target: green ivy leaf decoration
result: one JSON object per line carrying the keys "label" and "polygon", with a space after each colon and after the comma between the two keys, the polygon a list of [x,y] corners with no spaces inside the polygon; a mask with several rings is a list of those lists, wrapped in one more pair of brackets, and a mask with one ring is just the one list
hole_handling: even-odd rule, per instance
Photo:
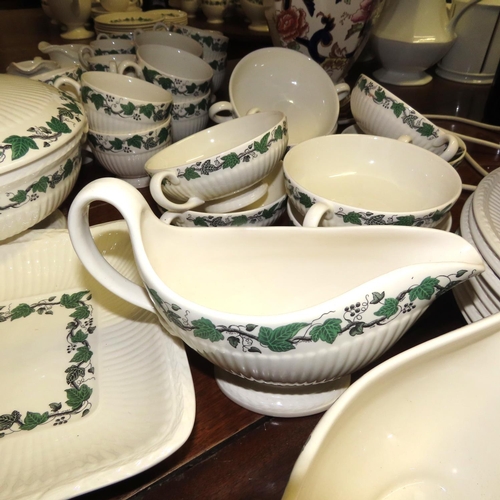
{"label": "green ivy leaf decoration", "polygon": [[330,344],[334,342],[338,335],[341,331],[341,319],[335,318],[330,318],[325,321],[322,325],[317,325],[312,329],[310,334],[313,341],[316,342],[320,340],[324,341]]}
{"label": "green ivy leaf decoration", "polygon": [[76,409],[82,406],[83,403],[89,399],[93,391],[93,389],[89,387],[85,384],[84,384],[78,389],[73,388],[65,390],[68,400],[67,398],[66,404],[72,408],[72,409]]}
{"label": "green ivy leaf decoration", "polygon": [[364,323],[357,323],[356,325],[349,330],[349,334],[352,336],[360,335],[364,333]]}
{"label": "green ivy leaf decoration", "polygon": [[85,342],[88,337],[89,336],[82,331],[83,330],[79,330],[73,335],[72,335],[70,339],[72,343],[81,343]]}
{"label": "green ivy leaf decoration", "polygon": [[22,157],[27,154],[30,149],[39,149],[37,145],[34,140],[29,137],[13,135],[6,138],[3,142],[11,145],[12,151],[12,160],[16,160]]}
{"label": "green ivy leaf decoration", "polygon": [[77,365],[70,365],[65,371],[66,374],[67,372],[66,379],[66,383],[69,385],[81,378],[85,376],[85,369],[82,368]]}
{"label": "green ivy leaf decoration", "polygon": [[198,337],[203,339],[207,339],[213,342],[224,340],[224,336],[216,329],[214,324],[210,320],[205,318],[202,318],[198,320],[193,320],[194,333],[195,337]]}
{"label": "green ivy leaf decoration", "polygon": [[126,103],[128,104],[121,104],[121,107],[123,111],[126,116],[132,116],[135,110],[135,105],[131,102]]}
{"label": "green ivy leaf decoration", "polygon": [[391,106],[391,109],[396,117],[399,118],[404,111],[405,110],[405,106],[403,103],[393,102]]}
{"label": "green ivy leaf decoration", "polygon": [[31,430],[41,424],[45,423],[48,419],[49,415],[47,411],[42,414],[28,411],[24,420],[24,422],[20,427],[21,430]]}
{"label": "green ivy leaf decoration", "polygon": [[0,430],[6,430],[10,429],[12,425],[16,422],[16,420],[20,418],[20,416],[19,412],[15,411],[10,414],[6,414],[0,415]]}
{"label": "green ivy leaf decoration", "polygon": [[280,125],[275,129],[274,134],[274,139],[278,140],[282,139],[283,135],[283,127]]}
{"label": "green ivy leaf decoration", "polygon": [[264,135],[260,141],[254,141],[253,145],[255,150],[260,153],[263,154],[267,152],[269,148],[268,145],[268,141],[270,134],[269,132]]}
{"label": "green ivy leaf decoration", "polygon": [[15,195],[10,198],[9,197],[9,201],[16,203],[22,203],[26,201],[27,199],[27,192],[23,190],[18,190],[18,191]]}
{"label": "green ivy leaf decoration", "polygon": [[209,225],[208,225],[203,217],[196,217],[193,222],[195,226],[204,227],[209,227]]}
{"label": "green ivy leaf decoration", "polygon": [[233,348],[237,348],[240,343],[240,339],[238,337],[230,336],[232,337],[228,337],[228,339],[227,339],[229,343]]}
{"label": "green ivy leaf decoration", "polygon": [[395,225],[402,226],[412,226],[415,222],[415,216],[411,215],[407,215],[409,216],[398,216]]}
{"label": "green ivy leaf decoration", "polygon": [[78,105],[74,102],[67,102],[69,103],[64,103],[63,106],[65,107],[73,113],[77,115],[81,115],[82,113],[82,112]]}
{"label": "green ivy leaf decoration", "polygon": [[434,293],[435,287],[439,284],[439,280],[435,278],[427,277],[417,286],[411,289],[409,293],[409,298],[411,302],[417,299],[424,300],[430,300]]}
{"label": "green ivy leaf decoration", "polygon": [[154,81],[156,77],[160,75],[160,73],[154,70],[144,67],[143,70],[143,75],[146,81],[151,82],[153,82]]}
{"label": "green ivy leaf decoration", "polygon": [[150,118],[153,116],[154,110],[154,105],[152,104],[146,104],[148,105],[143,105],[139,107],[139,113],[143,115],[148,118]]}
{"label": "green ivy leaf decoration", "polygon": [[142,139],[140,135],[135,135],[129,139],[126,140],[127,145],[131,147],[134,147],[138,149],[141,149],[142,145]]}
{"label": "green ivy leaf decoration", "polygon": [[71,133],[71,130],[66,123],[64,123],[56,117],[52,117],[51,121],[46,123],[50,128],[50,129],[56,133]]}
{"label": "green ivy leaf decoration", "polygon": [[307,194],[300,192],[299,195],[299,203],[303,205],[306,208],[310,208],[313,204],[312,200],[311,199]]}
{"label": "green ivy leaf decoration", "polygon": [[239,164],[240,160],[238,156],[235,152],[232,152],[227,155],[221,157],[222,163],[222,168],[224,169],[228,168],[232,168]]}
{"label": "green ivy leaf decoration", "polygon": [[39,192],[46,193],[47,189],[49,186],[49,178],[46,176],[42,176],[37,182],[33,184],[33,192]]}
{"label": "green ivy leaf decoration", "polygon": [[361,91],[363,91],[365,88],[367,83],[367,79],[363,77],[358,81],[358,86]]}
{"label": "green ivy leaf decoration", "polygon": [[[123,149],[123,142],[122,140],[118,138],[114,138],[113,140],[109,141],[110,145],[112,146],[113,150],[119,151]],[[127,142],[130,140],[132,139],[128,139]]]}
{"label": "green ivy leaf decoration", "polygon": [[87,346],[78,347],[75,354],[70,361],[72,362],[79,363],[84,363],[88,362],[91,358],[93,354],[93,353]]}
{"label": "green ivy leaf decoration", "polygon": [[422,136],[425,137],[432,137],[435,131],[434,127],[430,124],[428,123],[424,123],[419,127],[418,127],[416,131]]}
{"label": "green ivy leaf decoration", "polygon": [[379,303],[383,300],[385,296],[385,292],[373,292],[372,295],[372,299],[370,302],[370,304],[375,304]]}
{"label": "green ivy leaf decoration", "polygon": [[162,77],[157,80],[160,86],[166,90],[169,90],[173,88],[175,86],[174,85],[171,79],[164,77]]}
{"label": "green ivy leaf decoration", "polygon": [[459,278],[468,272],[465,270],[461,270],[457,272],[455,276],[458,278]]}
{"label": "green ivy leaf decoration", "polygon": [[61,402],[57,403],[53,402],[55,403],[50,403],[49,406],[50,407],[52,412],[55,413],[62,409],[62,404],[60,403]]}
{"label": "green ivy leaf decoration", "polygon": [[232,218],[231,225],[234,226],[240,226],[245,225],[248,221],[248,217],[244,215],[239,215],[241,216],[236,216]]}
{"label": "green ivy leaf decoration", "polygon": [[378,88],[375,92],[374,94],[375,98],[376,101],[380,103],[381,102],[386,98],[386,95],[384,91],[380,88]]}
{"label": "green ivy leaf decoration", "polygon": [[169,132],[167,127],[163,127],[159,132],[158,134],[159,144],[162,144],[166,142],[169,136]]}
{"label": "green ivy leaf decoration", "polygon": [[34,309],[29,305],[25,303],[22,303],[12,309],[11,314],[11,321],[21,318],[24,318],[28,316],[34,312]]}
{"label": "green ivy leaf decoration", "polygon": [[288,325],[283,326],[273,329],[266,327],[261,327],[258,336],[258,341],[263,345],[268,347],[272,352],[285,352],[296,348],[290,341],[301,329],[308,325],[305,323],[293,323]]}
{"label": "green ivy leaf decoration", "polygon": [[81,299],[90,291],[86,290],[82,291],[71,294],[63,294],[61,297],[61,305],[66,308],[70,309],[74,309],[78,307]]}
{"label": "green ivy leaf decoration", "polygon": [[194,167],[189,167],[185,169],[184,175],[185,179],[189,181],[200,177],[200,176],[196,171]]}
{"label": "green ivy leaf decoration", "polygon": [[87,305],[83,305],[76,307],[75,310],[70,316],[76,319],[81,320],[88,318],[90,315],[90,311]]}
{"label": "green ivy leaf decoration", "polygon": [[356,212],[349,212],[343,216],[343,219],[344,223],[348,223],[358,225],[362,225],[362,222],[360,214]]}
{"label": "green ivy leaf decoration", "polygon": [[92,90],[90,87],[86,86],[82,86],[81,89],[81,96],[83,103],[87,103],[89,98],[89,94],[93,91]]}
{"label": "green ivy leaf decoration", "polygon": [[65,164],[63,168],[63,179],[65,179],[71,175],[74,169],[74,163],[72,159],[68,159]]}
{"label": "green ivy leaf decoration", "polygon": [[384,304],[378,311],[374,312],[374,315],[388,318],[392,316],[397,313],[399,309],[398,305],[399,303],[397,299],[391,298],[387,298]]}

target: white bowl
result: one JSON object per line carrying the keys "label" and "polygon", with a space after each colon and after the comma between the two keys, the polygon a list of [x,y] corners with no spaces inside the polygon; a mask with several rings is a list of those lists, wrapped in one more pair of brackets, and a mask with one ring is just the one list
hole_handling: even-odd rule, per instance
{"label": "white bowl", "polygon": [[[208,201],[238,193],[253,185],[263,196],[262,185],[256,185],[271,172],[277,161],[281,159],[286,149],[288,140],[286,119],[282,112],[274,111],[247,116],[231,122],[211,127],[175,143],[165,151],[157,155],[146,164],[146,169],[152,177],[151,186],[151,193],[156,202],[167,210],[180,211],[197,207]],[[216,211],[231,211],[242,205],[243,200],[233,207],[234,198],[228,203],[212,209]],[[249,205],[254,202],[256,193],[252,190],[244,193]],[[180,204],[173,202],[171,198],[184,201]]]}
{"label": "white bowl", "polygon": [[134,41],[137,47],[138,46],[149,44],[158,45],[163,45],[183,50],[192,54],[198,57],[202,57],[203,53],[203,48],[201,44],[189,37],[174,32],[166,31],[148,31],[136,30],[134,33]]}
{"label": "white bowl", "polygon": [[397,139],[403,136],[408,136],[413,144],[428,150],[440,156],[447,161],[451,160],[457,152],[460,144],[454,135],[445,133],[426,118],[395,95],[367,76],[361,74],[352,90],[350,104],[352,113],[358,125],[365,133],[375,135]]}
{"label": "white bowl", "polygon": [[382,500],[451,498],[455,500],[496,499],[500,490],[498,468],[500,443],[497,416],[500,411],[498,381],[500,373],[497,357],[500,347],[500,318],[498,314],[427,342],[396,356],[371,370],[349,388],[319,422],[296,462],[282,500],[322,500],[331,499]]}
{"label": "white bowl", "polygon": [[462,189],[461,178],[453,167],[436,155],[416,146],[392,139],[366,135],[345,135],[341,134],[315,138],[304,142],[291,149],[284,158],[285,183],[290,202],[298,212],[305,216],[304,225],[311,227],[324,226],[388,225],[426,227],[434,227],[442,221],[458,198]]}

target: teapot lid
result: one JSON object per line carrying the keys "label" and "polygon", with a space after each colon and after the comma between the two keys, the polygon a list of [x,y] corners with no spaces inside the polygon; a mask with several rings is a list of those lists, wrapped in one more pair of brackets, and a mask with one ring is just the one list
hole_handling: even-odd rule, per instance
{"label": "teapot lid", "polygon": [[54,87],[38,81],[15,75],[1,74],[0,79],[0,174],[13,170],[44,157],[65,145],[77,135],[86,131],[87,121],[82,106],[72,94],[61,91]]}

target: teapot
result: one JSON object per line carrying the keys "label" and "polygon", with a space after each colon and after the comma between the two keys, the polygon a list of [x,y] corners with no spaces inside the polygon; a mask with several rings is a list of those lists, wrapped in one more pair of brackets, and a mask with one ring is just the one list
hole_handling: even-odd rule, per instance
{"label": "teapot", "polygon": [[470,0],[462,10],[452,17],[445,0],[388,0],[389,4],[385,8],[372,34],[371,45],[374,54],[384,66],[373,73],[376,80],[396,85],[423,85],[429,83],[433,77],[424,71],[441,60],[448,52],[456,41],[455,26],[466,11],[482,0]]}
{"label": "teapot", "polygon": [[89,21],[91,14],[92,0],[47,0],[48,7],[54,18],[68,29],[60,34],[61,38],[72,40],[91,38],[95,33],[86,29],[84,24]]}
{"label": "teapot", "polygon": [[[87,185],[78,193],[71,206],[68,217],[69,234],[76,252],[85,267],[103,286],[130,303],[155,313],[164,327],[214,364],[217,382],[223,393],[240,405],[264,415],[292,417],[314,414],[326,410],[349,385],[349,375],[379,357],[403,335],[436,297],[484,270],[483,261],[476,249],[458,235],[434,229],[390,226],[375,226],[335,228],[259,227],[229,227],[219,231],[208,228],[186,228],[169,225],[157,218],[142,195],[124,180],[103,177]],[[109,203],[118,209],[127,223],[135,260],[144,286],[131,282],[108,264],[95,245],[89,228],[88,207],[97,200]]]}

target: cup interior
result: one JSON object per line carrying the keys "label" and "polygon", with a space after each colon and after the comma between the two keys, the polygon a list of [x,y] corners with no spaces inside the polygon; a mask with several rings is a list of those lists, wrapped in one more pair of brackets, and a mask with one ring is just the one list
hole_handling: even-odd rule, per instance
{"label": "cup interior", "polygon": [[380,212],[411,213],[443,207],[455,201],[461,192],[461,180],[455,170],[445,161],[433,154],[416,146],[395,140],[373,136],[351,135],[342,135],[317,138],[299,145],[289,151],[284,159],[284,169],[287,177],[298,186],[315,196],[320,201],[324,200],[351,207]]}
{"label": "cup interior", "polygon": [[334,84],[325,71],[315,62],[302,54],[289,49],[275,47],[257,50],[244,57],[236,66],[231,76],[229,86],[230,99],[238,116],[243,116],[254,107],[263,110],[280,110],[287,116],[289,128],[289,142],[294,145],[310,138],[331,133],[337,122],[339,111],[339,100]]}
{"label": "cup interior", "polygon": [[198,57],[201,57],[203,53],[203,48],[199,43],[187,36],[168,31],[143,31],[135,35],[135,42],[137,46],[148,45],[163,45],[179,49],[184,50]]}

